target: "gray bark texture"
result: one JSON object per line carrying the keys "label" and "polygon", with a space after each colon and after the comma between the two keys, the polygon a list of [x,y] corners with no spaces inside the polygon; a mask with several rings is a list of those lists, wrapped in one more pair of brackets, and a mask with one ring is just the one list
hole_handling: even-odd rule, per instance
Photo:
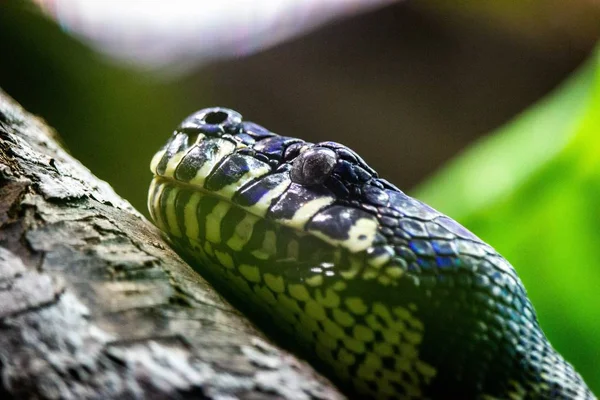
{"label": "gray bark texture", "polygon": [[272,345],[220,297],[166,245],[155,228],[148,221],[62,148],[55,133],[39,119],[29,114],[0,90],[0,398],[73,399],[234,399],[341,399],[341,395],[306,364]]}

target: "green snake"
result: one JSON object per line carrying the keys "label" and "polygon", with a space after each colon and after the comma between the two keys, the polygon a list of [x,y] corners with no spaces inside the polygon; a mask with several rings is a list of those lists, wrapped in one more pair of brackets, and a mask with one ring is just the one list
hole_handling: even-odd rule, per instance
{"label": "green snake", "polygon": [[225,108],[210,108],[196,112],[183,121],[151,162],[152,180],[148,203],[152,219],[182,256],[273,340],[302,356],[351,397],[418,399],[424,398],[479,399],[511,398],[584,399],[595,398],[578,373],[553,349],[540,328],[535,311],[515,270],[500,254],[455,221],[408,195],[377,175],[355,152],[336,142],[313,143],[276,134],[255,123],[244,121],[239,113]]}

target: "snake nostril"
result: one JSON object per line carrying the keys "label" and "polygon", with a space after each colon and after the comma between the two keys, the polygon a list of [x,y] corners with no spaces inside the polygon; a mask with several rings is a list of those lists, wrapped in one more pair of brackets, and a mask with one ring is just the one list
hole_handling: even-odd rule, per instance
{"label": "snake nostril", "polygon": [[202,134],[211,137],[220,137],[225,134],[234,134],[238,133],[242,125],[242,116],[233,110],[219,107],[213,107],[200,110],[186,118],[179,126],[176,131],[185,133],[189,135],[195,135]]}
{"label": "snake nostril", "polygon": [[218,125],[223,123],[227,121],[229,116],[227,112],[223,111],[211,111],[204,116],[203,121],[207,123],[208,124],[214,125]]}

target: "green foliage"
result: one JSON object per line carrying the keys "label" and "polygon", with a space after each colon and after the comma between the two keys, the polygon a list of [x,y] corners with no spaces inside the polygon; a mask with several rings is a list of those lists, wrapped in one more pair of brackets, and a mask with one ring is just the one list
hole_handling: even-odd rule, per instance
{"label": "green foliage", "polygon": [[415,196],[458,220],[499,251],[514,265],[521,277],[536,309],[543,328],[550,341],[579,371],[593,391],[600,393],[600,232],[600,50],[589,61],[552,95],[508,124],[479,141],[415,191]]}

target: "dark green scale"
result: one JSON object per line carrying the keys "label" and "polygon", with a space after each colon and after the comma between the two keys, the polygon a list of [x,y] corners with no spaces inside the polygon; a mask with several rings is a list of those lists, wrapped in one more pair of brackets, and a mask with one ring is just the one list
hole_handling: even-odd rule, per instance
{"label": "dark green scale", "polygon": [[278,343],[305,358],[353,398],[512,398],[594,399],[577,372],[551,347],[541,330],[533,308],[514,269],[497,252],[459,224],[422,203],[409,197],[381,178],[353,151],[332,141],[315,144],[278,136],[255,124],[243,122],[240,115],[227,109],[207,109],[190,116],[152,161],[151,169],[156,175],[148,197],[151,215],[179,253],[244,313]]}

